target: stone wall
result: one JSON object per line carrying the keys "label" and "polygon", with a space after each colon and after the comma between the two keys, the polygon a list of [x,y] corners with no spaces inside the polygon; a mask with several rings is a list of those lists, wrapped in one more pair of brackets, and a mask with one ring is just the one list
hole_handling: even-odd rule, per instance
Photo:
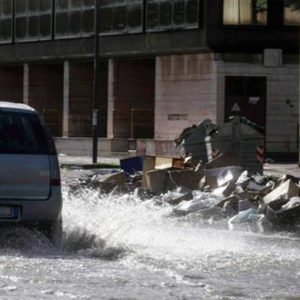
{"label": "stone wall", "polygon": [[155,139],[162,140],[172,140],[177,137],[184,128],[199,123],[205,119],[210,119],[215,123],[217,112],[216,91],[216,67],[211,54],[193,54],[189,55],[185,55],[163,56],[157,57],[156,64],[155,126]]}
{"label": "stone wall", "polygon": [[299,72],[297,64],[283,64],[277,67],[264,67],[262,60],[255,63],[237,62],[229,62],[220,60],[215,63],[217,63],[218,107],[218,121],[221,122],[224,118],[225,84],[225,76],[263,76],[267,78],[266,121],[266,152],[273,153],[293,153],[297,152],[298,130],[297,128],[299,120]]}

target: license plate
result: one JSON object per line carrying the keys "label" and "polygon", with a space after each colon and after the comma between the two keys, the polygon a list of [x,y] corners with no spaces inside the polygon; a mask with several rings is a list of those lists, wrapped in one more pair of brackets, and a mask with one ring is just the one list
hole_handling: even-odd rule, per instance
{"label": "license plate", "polygon": [[15,209],[13,207],[5,206],[0,206],[0,218],[5,218],[5,219],[9,218],[13,218],[15,215]]}

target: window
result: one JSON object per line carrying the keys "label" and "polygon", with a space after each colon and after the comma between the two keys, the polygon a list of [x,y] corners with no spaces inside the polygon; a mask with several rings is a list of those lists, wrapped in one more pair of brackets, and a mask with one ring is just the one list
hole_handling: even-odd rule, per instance
{"label": "window", "polygon": [[147,0],[147,31],[159,31],[181,29],[189,29],[198,28],[199,24],[199,0]]}
{"label": "window", "polygon": [[267,0],[224,0],[223,5],[223,24],[228,25],[267,25]]}
{"label": "window", "polygon": [[0,153],[13,154],[46,154],[48,150],[47,149],[47,140],[37,116],[33,114],[23,113],[0,112]]}
{"label": "window", "polygon": [[300,25],[300,1],[290,0],[285,0],[284,5],[284,24],[287,25]]}
{"label": "window", "polygon": [[52,0],[42,0],[38,1],[32,0],[15,0],[15,38],[17,42],[25,41],[42,40],[46,40],[51,38],[52,18]]}
{"label": "window", "polygon": [[90,36],[94,31],[94,0],[56,0],[56,4],[55,9],[56,9],[55,20],[55,34],[56,38],[77,37]]}
{"label": "window", "polygon": [[12,40],[12,2],[10,1],[4,0],[0,0],[0,43],[4,43],[11,42]]}
{"label": "window", "polygon": [[37,1],[33,0],[15,0],[15,37],[17,42],[24,41],[42,40],[46,40],[51,38],[52,18],[52,0],[41,0]]}
{"label": "window", "polygon": [[100,2],[100,32],[109,34],[110,33],[133,33],[142,32],[143,26],[143,0],[104,0]]}

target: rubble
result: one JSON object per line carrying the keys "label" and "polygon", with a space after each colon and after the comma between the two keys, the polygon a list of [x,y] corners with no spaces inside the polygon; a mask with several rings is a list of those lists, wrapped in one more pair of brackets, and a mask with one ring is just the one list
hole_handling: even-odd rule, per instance
{"label": "rubble", "polygon": [[[172,215],[179,217],[184,217],[190,214],[200,214],[201,216],[212,217],[216,214],[226,220],[230,228],[242,224],[261,229],[273,227],[277,229],[289,227],[297,228],[300,218],[299,178],[288,175],[279,178],[262,175],[262,172],[255,172],[254,163],[255,153],[250,154],[254,156],[245,163],[242,152],[236,151],[237,144],[234,138],[234,147],[213,151],[211,156],[201,152],[207,144],[206,135],[217,135],[217,127],[207,120],[199,125],[190,127],[182,133],[176,141],[179,146],[185,139],[195,136],[199,138],[201,147],[197,148],[197,144],[189,143],[185,145],[188,151],[184,157],[162,157],[148,156],[125,159],[122,162],[121,170],[114,170],[109,175],[98,174],[91,178],[89,186],[98,189],[102,192],[121,191],[133,192],[135,196],[143,200],[152,200],[156,203],[162,203],[169,204],[172,208]],[[251,136],[255,136],[252,129],[244,128],[244,132],[249,132]],[[249,169],[246,167],[249,162]]]}
{"label": "rubble", "polygon": [[108,193],[114,190],[117,191],[115,190],[122,192],[128,192],[128,188],[126,184],[126,179],[125,172],[123,171],[113,171],[112,173],[104,174],[100,174],[94,175],[91,179],[88,186],[98,189],[102,192],[104,193]]}
{"label": "rubble", "polygon": [[294,183],[293,183],[291,179],[290,179],[285,182],[281,183],[278,187],[273,190],[263,198],[265,204],[267,205],[275,201],[280,200],[287,200],[291,198],[299,195],[299,187]]}

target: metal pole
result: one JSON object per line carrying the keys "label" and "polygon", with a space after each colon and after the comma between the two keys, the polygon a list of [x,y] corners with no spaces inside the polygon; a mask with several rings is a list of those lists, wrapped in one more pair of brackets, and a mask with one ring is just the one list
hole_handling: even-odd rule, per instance
{"label": "metal pole", "polygon": [[92,125],[92,129],[93,145],[92,149],[93,163],[97,163],[98,141],[98,107],[97,103],[99,98],[99,20],[98,16],[99,10],[99,0],[95,0],[94,23],[94,71],[93,94],[93,102]]}

